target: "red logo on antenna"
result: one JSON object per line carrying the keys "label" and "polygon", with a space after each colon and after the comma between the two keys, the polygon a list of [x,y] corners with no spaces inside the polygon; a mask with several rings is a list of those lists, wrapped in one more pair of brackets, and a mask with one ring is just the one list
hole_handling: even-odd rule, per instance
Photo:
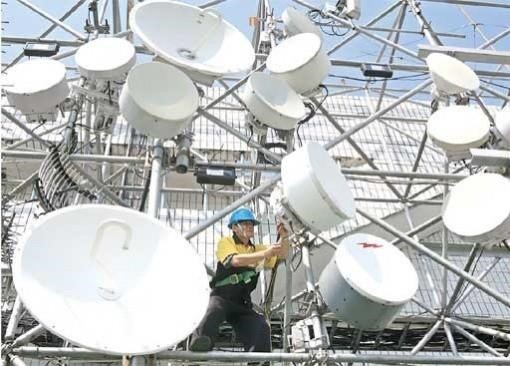
{"label": "red logo on antenna", "polygon": [[357,244],[360,245],[364,248],[362,249],[371,248],[380,248],[384,246],[381,244],[374,243],[362,242]]}

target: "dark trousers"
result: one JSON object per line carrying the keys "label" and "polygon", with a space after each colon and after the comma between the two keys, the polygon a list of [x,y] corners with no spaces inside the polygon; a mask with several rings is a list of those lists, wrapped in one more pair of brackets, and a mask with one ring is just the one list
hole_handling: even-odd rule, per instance
{"label": "dark trousers", "polygon": [[207,311],[204,317],[192,336],[208,336],[211,340],[213,344],[217,339],[219,326],[223,321],[227,321],[234,328],[237,339],[243,343],[246,352],[271,352],[270,329],[264,317],[252,310],[249,306],[236,303],[223,297],[216,295],[211,295]]}

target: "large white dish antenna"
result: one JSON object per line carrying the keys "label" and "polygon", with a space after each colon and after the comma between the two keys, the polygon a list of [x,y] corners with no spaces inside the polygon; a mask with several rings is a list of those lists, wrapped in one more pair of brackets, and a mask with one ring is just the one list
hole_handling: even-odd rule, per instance
{"label": "large white dish antenna", "polygon": [[310,142],[304,146],[283,158],[281,166],[283,193],[290,209],[312,232],[319,233],[355,216],[355,202],[346,180],[339,167],[320,144],[314,142]]}
{"label": "large white dish antenna", "polygon": [[283,79],[299,94],[305,93],[312,90],[318,86],[328,74],[331,64],[325,51],[321,48],[322,44],[320,37],[312,33],[301,33],[285,40],[271,50],[266,62],[267,67],[271,73]]}
{"label": "large white dish antenna", "polygon": [[447,154],[458,155],[464,157],[469,156],[469,149],[479,147],[487,141],[490,135],[490,121],[482,110],[473,108],[468,106],[448,106],[437,111],[430,116],[427,125],[427,132],[432,141],[438,146],[445,150]]}
{"label": "large white dish antenna", "polygon": [[315,26],[311,20],[305,15],[294,8],[289,7],[284,10],[282,14],[282,18],[284,25],[285,30],[288,36],[293,36],[302,33],[312,33],[318,35],[322,40],[322,33],[319,28]]}
{"label": "large white dish antenna", "polygon": [[98,79],[113,80],[124,79],[125,74],[136,64],[136,52],[134,47],[129,41],[119,38],[111,38],[99,38],[89,42],[80,47],[75,56],[76,63],[79,71],[82,76],[92,79]]}
{"label": "large white dish antenna", "polygon": [[35,59],[15,65],[6,72],[6,78],[3,86],[5,90],[8,102],[25,115],[52,113],[58,104],[64,101],[69,94],[70,90],[66,78],[66,72],[65,65],[61,62],[49,59]]}
{"label": "large white dish antenna", "polygon": [[436,87],[437,91],[441,94],[451,95],[469,91],[473,91],[479,88],[480,82],[478,77],[471,68],[455,58],[441,53],[432,53],[426,57],[426,61],[432,78]]}
{"label": "large white dish antenna", "polygon": [[13,264],[13,275],[16,289],[24,304],[33,316],[50,331],[74,344],[109,354],[148,354],[167,349],[188,336],[199,323],[207,308],[209,294],[208,277],[201,259],[186,240],[176,231],[163,223],[142,213],[130,209],[104,205],[83,205],[60,209],[42,217],[26,233],[16,248]]}
{"label": "large white dish antenna", "polygon": [[454,186],[443,205],[442,220],[447,229],[462,239],[469,242],[478,242],[482,244],[491,244],[500,240],[510,238],[510,180],[498,174],[488,173],[479,173],[464,179]]}
{"label": "large white dish antenna", "polygon": [[286,82],[278,78],[271,75],[259,72],[255,72],[250,77],[247,82],[241,97],[248,109],[259,121],[268,126],[276,129],[289,130],[294,128],[299,120],[305,116],[306,112],[304,104],[301,99],[294,90],[290,88]]}
{"label": "large white dish antenna", "polygon": [[378,330],[386,328],[405,305],[414,295],[418,288],[418,276],[410,260],[398,249],[383,239],[367,234],[354,234],[343,239],[337,249],[333,258],[325,268],[322,273],[319,280],[319,289],[329,309],[354,327],[367,330]]}
{"label": "large white dish antenna", "polygon": [[225,76],[244,72],[250,69],[254,62],[255,56],[251,42],[233,26],[222,18],[221,14],[212,9],[203,9],[183,3],[174,1],[157,0],[137,4],[130,13],[130,23],[134,32],[142,41],[146,47],[165,60],[184,70],[190,77],[196,81],[211,85],[214,80]]}
{"label": "large white dish antenna", "polygon": [[495,124],[496,128],[501,136],[505,141],[507,145],[510,145],[510,107],[505,107],[497,113],[495,120]]}
{"label": "large white dish antenna", "polygon": [[193,83],[186,74],[172,65],[156,62],[136,65],[130,72],[122,89],[119,101],[120,110],[125,119],[135,128],[143,133],[156,138],[171,138],[180,133],[186,126],[197,109],[199,97],[196,89]]}

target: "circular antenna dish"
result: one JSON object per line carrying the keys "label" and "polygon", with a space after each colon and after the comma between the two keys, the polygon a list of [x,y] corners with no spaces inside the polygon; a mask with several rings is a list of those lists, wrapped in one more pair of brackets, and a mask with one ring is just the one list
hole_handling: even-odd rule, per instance
{"label": "circular antenna dish", "polygon": [[167,349],[188,336],[199,323],[207,308],[209,295],[208,277],[201,259],[186,240],[177,232],[163,223],[142,213],[130,209],[104,205],[81,205],[58,210],[41,217],[23,237],[16,249],[13,264],[13,276],[17,291],[27,309],[47,329],[74,344],[105,353],[122,355],[148,354]]}
{"label": "circular antenna dish", "polygon": [[465,178],[454,186],[443,205],[442,220],[447,229],[465,241],[489,244],[510,237],[510,180],[498,174],[488,173],[482,173]]}
{"label": "circular antenna dish", "polygon": [[490,122],[486,115],[481,110],[466,106],[450,106],[439,110],[432,114],[429,119],[427,125],[427,131],[430,138],[436,145],[445,150],[447,154],[459,157],[464,157],[469,156],[469,149],[478,147],[484,144],[488,139],[490,135]]}
{"label": "circular antenna dish", "polygon": [[319,279],[319,287],[322,295],[330,310],[354,327],[367,330],[381,330],[390,324],[404,306],[414,295],[418,288],[418,276],[410,260],[398,249],[383,239],[367,234],[354,234],[343,239],[337,249],[333,258],[325,268]]}
{"label": "circular antenna dish", "polygon": [[346,180],[339,167],[320,144],[314,142],[310,142],[304,146],[283,158],[281,168],[283,194],[286,198],[289,208],[296,217],[314,233],[319,233],[355,216],[355,202]]}
{"label": "circular antenna dish", "polygon": [[506,143],[510,145],[510,107],[506,107],[497,113],[495,120],[495,124],[496,128],[501,136],[505,141]]}
{"label": "circular antenna dish", "polygon": [[448,95],[457,94],[478,89],[480,85],[480,82],[478,77],[471,68],[455,58],[441,53],[431,53],[426,59],[430,74],[439,93]]}
{"label": "circular antenna dish", "polygon": [[34,59],[14,66],[7,71],[4,86],[8,102],[25,115],[53,113],[57,105],[65,100],[70,91],[67,82],[65,65],[61,62],[49,59]]}
{"label": "circular antenna dish", "polygon": [[286,82],[276,77],[259,72],[254,72],[250,77],[247,82],[241,97],[248,109],[259,121],[268,126],[276,129],[289,130],[294,128],[299,120],[305,116],[306,112],[304,104],[301,99],[294,90],[290,88]]}
{"label": "circular antenna dish", "polygon": [[212,9],[202,9],[181,2],[158,0],[136,4],[130,14],[130,23],[134,32],[142,41],[146,47],[165,60],[184,70],[195,81],[211,85],[213,81],[227,75],[237,74],[249,70],[255,61],[255,54],[250,41],[233,26],[222,18],[221,14]]}
{"label": "circular antenna dish", "polygon": [[171,138],[180,133],[186,126],[198,107],[198,93],[193,83],[186,74],[171,65],[157,62],[136,65],[129,73],[126,82],[123,86],[119,101],[120,110],[125,119],[135,128],[141,132],[150,136],[160,138]]}
{"label": "circular antenna dish", "polygon": [[266,64],[271,73],[283,79],[299,94],[305,93],[314,89],[319,85],[328,74],[331,64],[325,51],[321,49],[322,42],[319,36],[311,33],[302,33],[289,38],[273,48],[267,59]]}
{"label": "circular antenna dish", "polygon": [[293,36],[302,33],[312,33],[318,35],[322,40],[322,34],[320,30],[313,23],[308,17],[294,8],[288,7],[283,11],[282,18],[284,25],[285,30],[288,36]]}
{"label": "circular antenna dish", "polygon": [[92,79],[100,79],[113,80],[124,79],[125,74],[136,64],[136,52],[134,46],[125,39],[113,38],[100,38],[89,42],[80,47],[77,52],[75,58],[78,69],[82,76]]}

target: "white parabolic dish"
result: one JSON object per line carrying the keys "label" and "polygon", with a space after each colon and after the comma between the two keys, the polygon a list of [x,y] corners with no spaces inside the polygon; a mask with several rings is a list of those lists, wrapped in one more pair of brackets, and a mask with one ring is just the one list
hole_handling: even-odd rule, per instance
{"label": "white parabolic dish", "polygon": [[510,232],[510,180],[498,174],[488,173],[479,173],[466,178],[456,184],[452,189],[443,205],[442,219],[444,224],[450,231],[466,241],[473,242],[489,243],[495,240],[508,239]]}
{"label": "white parabolic dish", "polygon": [[185,73],[173,66],[165,63],[155,62],[136,65],[129,73],[120,95],[119,104],[120,110],[123,116],[134,128],[143,133],[156,138],[170,138],[180,133],[186,126],[198,107],[198,93],[193,83]]}
{"label": "white parabolic dish", "polygon": [[25,114],[40,113],[45,113],[53,111],[58,104],[65,100],[70,91],[67,82],[65,65],[61,62],[49,59],[35,59],[15,65],[7,71],[5,81],[3,86],[9,103]]}
{"label": "white parabolic dish", "polygon": [[322,33],[319,28],[316,27],[308,17],[294,8],[290,7],[287,7],[282,14],[282,18],[284,25],[286,31],[289,36],[293,36],[302,33],[312,33],[318,35],[322,40]]}
{"label": "white parabolic dish", "polygon": [[427,125],[427,132],[435,144],[447,151],[462,151],[478,147],[485,143],[489,137],[490,133],[490,121],[482,110],[467,106],[448,106],[437,111],[430,116]]}
{"label": "white parabolic dish", "polygon": [[208,277],[202,261],[187,241],[173,229],[161,222],[142,213],[130,209],[104,205],[80,205],[61,209],[43,216],[25,234],[15,250],[13,265],[13,276],[17,291],[27,309],[47,329],[74,344],[109,354],[148,354],[167,349],[189,335],[199,323],[207,308],[209,294]]}
{"label": "white parabolic dish", "polygon": [[272,49],[267,59],[266,64],[271,73],[285,80],[297,93],[301,94],[309,91],[317,87],[324,79],[328,74],[331,64],[326,53],[322,48],[322,43],[321,38],[312,33],[301,33],[285,40]]}
{"label": "white parabolic dish", "polygon": [[449,95],[452,94],[456,94],[468,91],[473,91],[479,88],[480,82],[478,77],[471,68],[462,62],[455,58],[441,53],[431,53],[426,59],[430,74],[438,91]]}
{"label": "white parabolic dish", "polygon": [[314,142],[310,142],[283,158],[281,168],[282,182],[284,193],[293,212],[314,232],[319,233],[355,216],[355,202],[346,180],[339,167],[320,144]]}
{"label": "white parabolic dish", "polygon": [[75,58],[80,74],[83,76],[94,79],[118,79],[128,72],[136,64],[136,54],[135,47],[129,41],[119,38],[110,37],[108,38],[99,38],[89,42],[80,47],[77,52]]}
{"label": "white parabolic dish", "polygon": [[223,76],[244,72],[250,69],[255,59],[255,54],[250,41],[232,25],[223,19],[219,13],[211,9],[203,9],[184,3],[173,1],[158,0],[136,4],[130,14],[130,23],[134,32],[149,49],[165,60],[181,68],[218,78]]}
{"label": "white parabolic dish", "polygon": [[301,99],[294,90],[290,88],[286,82],[274,76],[259,72],[255,72],[249,78],[241,96],[250,112],[261,122],[271,127],[284,130],[288,130],[294,128],[299,120],[303,118],[306,113],[305,106]]}
{"label": "white parabolic dish", "polygon": [[497,129],[507,144],[510,144],[510,107],[505,107],[497,113],[495,120],[495,124]]}

